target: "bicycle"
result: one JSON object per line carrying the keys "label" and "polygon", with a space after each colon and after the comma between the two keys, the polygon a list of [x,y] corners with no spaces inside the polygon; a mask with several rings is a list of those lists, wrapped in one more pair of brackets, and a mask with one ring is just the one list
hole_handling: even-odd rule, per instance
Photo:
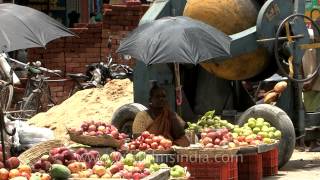
{"label": "bicycle", "polygon": [[[64,81],[63,79],[57,80],[49,80],[50,77],[48,77],[43,74],[44,72],[49,73],[56,75],[60,77],[61,70],[52,70],[42,67],[41,68],[41,64],[38,60],[36,63],[32,63],[32,65],[29,64],[25,67],[29,74],[28,77],[27,84],[24,97],[21,102],[19,102],[20,106],[20,110],[19,117],[25,119],[27,119],[33,117],[33,116],[41,111],[45,111],[56,104],[51,95],[51,91],[48,82],[51,82]],[[47,100],[50,102],[45,102],[45,100]],[[47,107],[45,107],[45,104],[47,104]]]}

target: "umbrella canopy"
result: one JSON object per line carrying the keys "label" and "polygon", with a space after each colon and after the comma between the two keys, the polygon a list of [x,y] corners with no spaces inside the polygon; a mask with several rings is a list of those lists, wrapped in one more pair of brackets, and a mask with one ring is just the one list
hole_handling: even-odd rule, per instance
{"label": "umbrella canopy", "polygon": [[74,36],[75,34],[71,31],[52,18],[45,14],[41,12],[31,8],[17,5],[9,3],[0,4],[0,51],[12,51],[20,49],[24,49],[34,47],[45,47],[46,44],[51,41],[58,38],[68,36]]}
{"label": "umbrella canopy", "polygon": [[149,23],[146,23],[138,27],[133,31],[121,42],[117,52],[121,54],[128,55],[149,65],[157,63],[189,63],[196,64],[209,59],[215,58],[230,57],[230,49],[231,39],[227,35],[211,26],[199,21],[183,16],[179,16],[175,17],[167,17],[156,20]]}

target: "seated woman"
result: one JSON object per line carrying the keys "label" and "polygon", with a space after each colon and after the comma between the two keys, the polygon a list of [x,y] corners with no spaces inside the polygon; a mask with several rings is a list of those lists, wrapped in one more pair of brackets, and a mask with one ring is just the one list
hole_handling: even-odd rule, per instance
{"label": "seated woman", "polygon": [[180,146],[185,146],[183,147],[189,146],[190,143],[188,139],[185,135],[184,126],[185,128],[185,123],[176,113],[171,111],[169,107],[168,103],[166,99],[166,93],[164,88],[160,87],[156,84],[154,84],[150,91],[150,96],[149,100],[150,102],[149,106],[150,106],[148,110],[140,112],[137,114],[134,120],[132,130],[134,136],[140,135],[144,131],[148,131],[153,134],[157,135],[161,135],[168,139],[172,140],[174,144]]}

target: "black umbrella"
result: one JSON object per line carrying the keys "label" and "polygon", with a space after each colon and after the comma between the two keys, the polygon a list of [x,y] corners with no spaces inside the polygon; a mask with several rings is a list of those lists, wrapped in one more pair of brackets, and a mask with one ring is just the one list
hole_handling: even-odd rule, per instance
{"label": "black umbrella", "polygon": [[211,26],[199,21],[183,16],[179,16],[175,17],[167,17],[143,24],[138,27],[132,32],[121,42],[117,52],[121,54],[128,55],[149,65],[157,63],[189,63],[196,64],[209,59],[215,58],[230,57],[230,49],[231,39],[227,35]]}
{"label": "black umbrella", "polygon": [[51,41],[58,38],[68,36],[74,36],[75,34],[71,31],[52,18],[45,14],[41,12],[31,8],[17,5],[9,3],[0,4],[0,51],[12,51],[20,49],[24,49],[34,47],[45,47],[46,44]]}

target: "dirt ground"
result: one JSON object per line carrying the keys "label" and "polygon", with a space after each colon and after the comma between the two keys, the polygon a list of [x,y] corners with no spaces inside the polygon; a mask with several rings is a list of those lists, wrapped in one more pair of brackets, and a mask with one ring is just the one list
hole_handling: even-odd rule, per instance
{"label": "dirt ground", "polygon": [[320,178],[320,152],[301,152],[295,151],[289,162],[280,170],[278,175],[273,177],[264,178],[264,180],[277,180],[279,179],[284,180],[288,179],[293,180],[293,179],[306,180],[319,180]]}

